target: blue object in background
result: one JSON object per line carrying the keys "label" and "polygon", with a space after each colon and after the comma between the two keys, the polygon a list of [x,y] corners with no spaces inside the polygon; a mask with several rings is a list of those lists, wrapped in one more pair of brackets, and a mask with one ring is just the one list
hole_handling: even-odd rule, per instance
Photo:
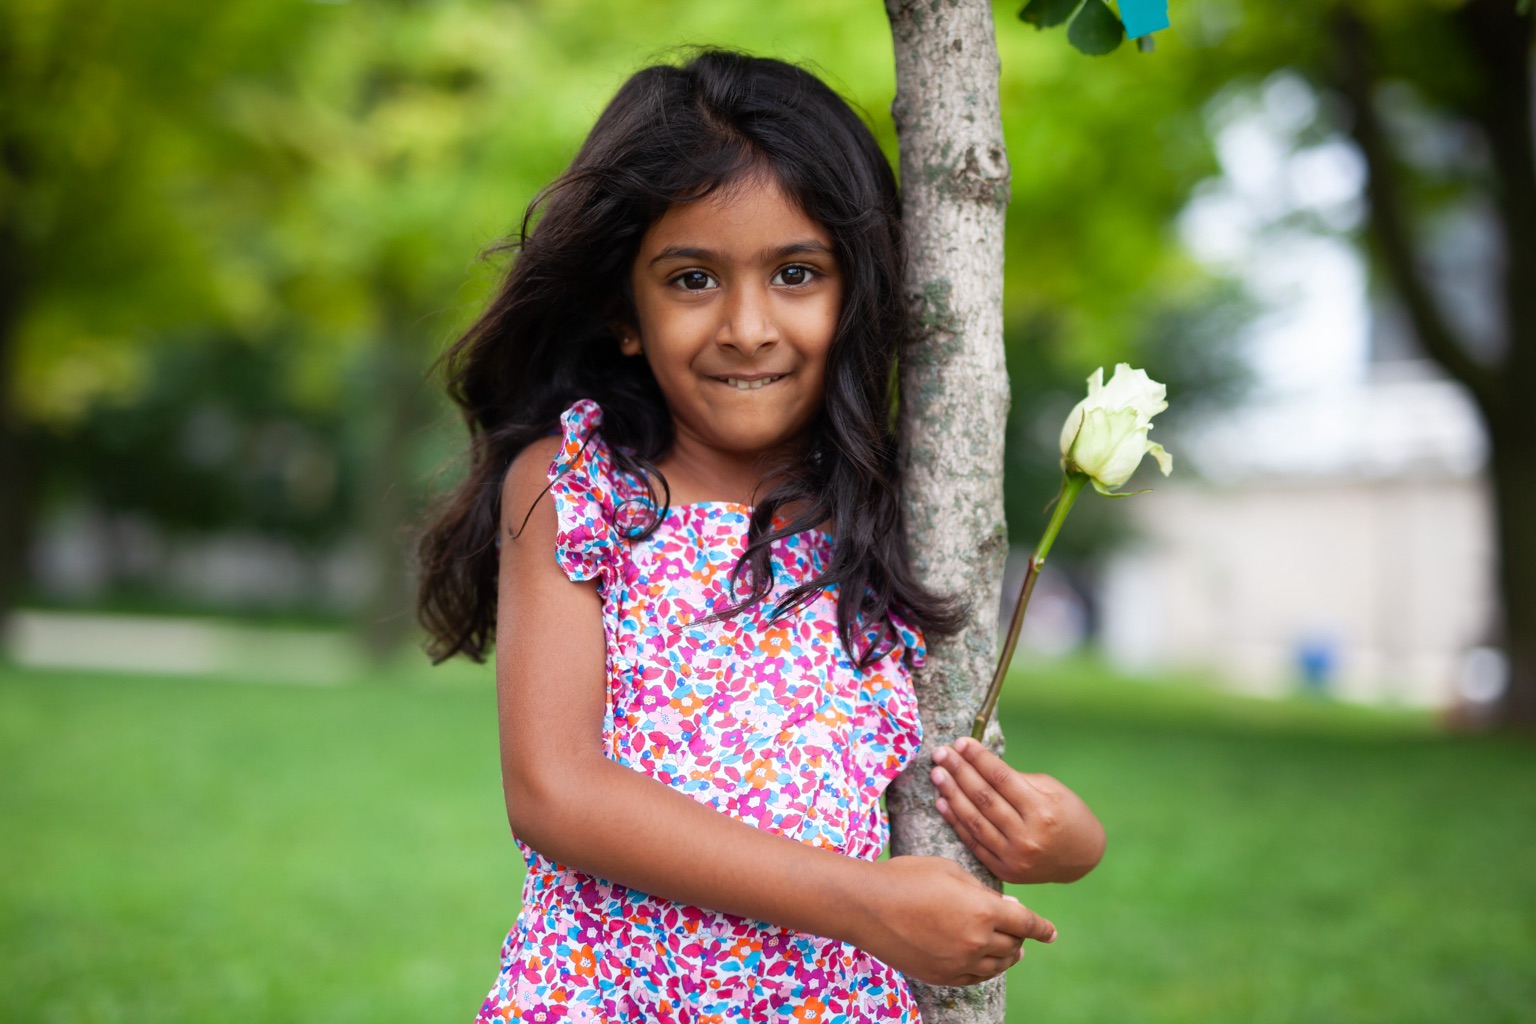
{"label": "blue object in background", "polygon": [[1127,37],[1134,39],[1170,27],[1167,5],[1167,0],[1118,0],[1120,15]]}
{"label": "blue object in background", "polygon": [[1330,688],[1338,663],[1338,645],[1336,640],[1330,636],[1322,634],[1313,634],[1300,638],[1295,647],[1296,664],[1305,691],[1314,694],[1326,694]]}

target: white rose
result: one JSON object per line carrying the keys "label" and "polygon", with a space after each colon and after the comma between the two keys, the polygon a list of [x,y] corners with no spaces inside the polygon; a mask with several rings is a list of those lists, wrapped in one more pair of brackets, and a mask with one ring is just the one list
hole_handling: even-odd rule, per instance
{"label": "white rose", "polygon": [[1069,413],[1060,438],[1063,470],[1085,474],[1101,494],[1111,495],[1130,478],[1147,453],[1153,456],[1165,476],[1171,472],[1173,458],[1160,445],[1147,439],[1153,416],[1167,408],[1166,386],[1150,379],[1145,371],[1120,362],[1107,386],[1103,382],[1102,366],[1088,378],[1088,395]]}

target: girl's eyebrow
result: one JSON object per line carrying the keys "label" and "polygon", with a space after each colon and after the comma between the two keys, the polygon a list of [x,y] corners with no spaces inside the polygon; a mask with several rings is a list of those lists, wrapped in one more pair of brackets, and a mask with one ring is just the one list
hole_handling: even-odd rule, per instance
{"label": "girl's eyebrow", "polygon": [[[769,263],[795,256],[816,255],[831,259],[834,255],[830,247],[818,241],[812,239],[796,241],[760,252],[757,257],[760,262]],[[721,254],[713,250],[697,247],[669,245],[656,254],[648,263],[652,265],[671,260],[696,260],[706,262],[720,262],[723,258]]]}

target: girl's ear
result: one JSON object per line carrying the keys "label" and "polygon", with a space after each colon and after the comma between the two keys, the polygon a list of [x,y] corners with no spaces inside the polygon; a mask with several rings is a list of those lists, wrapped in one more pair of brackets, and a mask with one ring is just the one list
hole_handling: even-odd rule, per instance
{"label": "girl's ear", "polygon": [[621,354],[628,356],[637,356],[643,354],[643,348],[637,327],[621,324],[616,324],[614,328],[619,340]]}

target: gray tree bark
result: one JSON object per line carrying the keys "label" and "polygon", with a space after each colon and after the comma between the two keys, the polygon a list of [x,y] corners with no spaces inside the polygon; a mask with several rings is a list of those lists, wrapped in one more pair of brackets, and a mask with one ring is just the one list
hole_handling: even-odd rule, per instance
{"label": "gray tree bark", "polygon": [[[907,293],[915,314],[915,330],[902,355],[900,436],[906,522],[916,571],[924,585],[964,600],[970,611],[962,634],[932,646],[916,683],[925,735],[923,749],[888,793],[893,853],[948,856],[994,887],[1000,884],[972,856],[934,809],[930,749],[966,734],[989,681],[995,658],[996,614],[1007,544],[1003,510],[1003,442],[1009,401],[1002,333],[1004,214],[1010,191],[998,96],[999,66],[990,4],[983,0],[885,0],[894,40],[897,88],[893,111],[899,138],[904,223],[908,246]],[[1004,979],[965,989],[913,985],[925,1024],[1000,1024],[1004,1019]],[[1001,735],[994,725],[988,739],[1000,746]]]}

